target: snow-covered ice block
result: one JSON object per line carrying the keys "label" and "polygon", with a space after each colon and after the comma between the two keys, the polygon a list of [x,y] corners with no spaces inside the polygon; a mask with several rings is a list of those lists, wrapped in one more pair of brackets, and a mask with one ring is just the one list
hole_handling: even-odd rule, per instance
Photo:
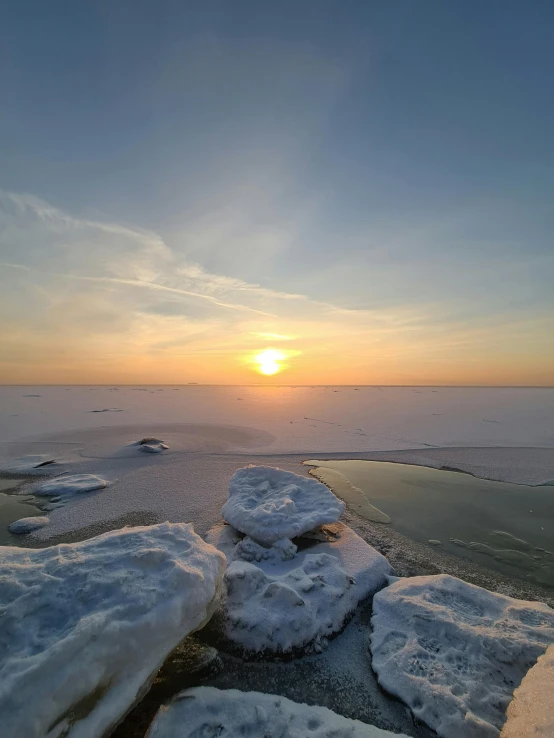
{"label": "snow-covered ice block", "polygon": [[328,637],[340,630],[359,602],[385,585],[387,577],[392,571],[387,560],[345,525],[338,523],[330,526],[329,541],[316,543],[298,552],[293,558],[283,558],[281,543],[277,551],[269,549],[268,556],[252,563],[244,559],[240,542],[235,545],[236,556],[229,550],[233,532],[228,525],[219,529],[220,544],[217,540],[217,533],[207,537],[227,554],[230,564],[224,576],[227,587],[227,597],[218,618],[225,636],[242,650],[260,653],[284,653],[299,650],[320,650]]}
{"label": "snow-covered ice block", "polygon": [[545,738],[549,736],[554,736],[554,645],[552,645],[530,670],[514,693],[514,698],[507,709],[507,720],[502,730],[501,738]]}
{"label": "snow-covered ice block", "polygon": [[62,498],[68,498],[77,494],[89,492],[102,489],[108,485],[107,481],[98,476],[89,474],[79,474],[75,475],[66,475],[57,477],[47,482],[41,484],[33,490],[33,494],[41,496],[58,496]]}
{"label": "snow-covered ice block", "polygon": [[142,452],[151,453],[161,453],[166,450],[168,450],[169,447],[165,442],[160,439],[153,437],[145,437],[136,443],[136,444]]}
{"label": "snow-covered ice block", "polygon": [[149,527],[124,528],[82,542],[39,549],[0,547],[0,685],[1,734],[15,738],[96,738],[105,735],[141,696],[170,651],[190,632],[204,625],[216,605],[225,562],[223,555],[196,535],[191,525],[166,523]]}
{"label": "snow-covered ice block", "polygon": [[272,546],[263,546],[248,536],[244,536],[230,525],[225,524],[213,526],[207,533],[206,538],[207,542],[215,546],[226,556],[228,565],[235,560],[254,562],[269,561],[278,562],[291,559],[297,554],[297,546],[289,539],[284,538],[277,541]]}
{"label": "snow-covered ice block", "polygon": [[26,534],[43,527],[49,523],[49,518],[46,516],[32,516],[30,517],[22,518],[13,522],[9,526],[9,532],[16,534]]}
{"label": "snow-covered ice block", "polygon": [[222,510],[223,518],[237,529],[264,544],[271,544],[283,538],[294,538],[322,524],[336,522],[346,506],[324,485],[314,479],[310,479],[272,467],[258,466],[251,466],[238,470],[230,480],[228,499]]}
{"label": "snow-covered ice block", "polygon": [[554,611],[542,603],[523,601],[493,593],[446,574],[399,579],[377,594],[373,601],[372,665],[382,686],[408,704],[417,718],[424,721],[443,738],[498,738],[514,688],[554,638]]}
{"label": "snow-covered ice block", "polygon": [[151,453],[161,453],[169,448],[165,443],[145,443],[140,445],[139,447],[142,452]]}
{"label": "snow-covered ice block", "polygon": [[273,738],[297,738],[301,736],[317,738],[408,738],[402,734],[395,734],[361,722],[343,717],[324,707],[301,704],[280,696],[255,692],[244,692],[236,690],[222,690],[212,687],[200,687],[181,692],[168,706],[161,707],[145,738],[191,738],[195,736],[227,736],[231,737],[246,736]]}

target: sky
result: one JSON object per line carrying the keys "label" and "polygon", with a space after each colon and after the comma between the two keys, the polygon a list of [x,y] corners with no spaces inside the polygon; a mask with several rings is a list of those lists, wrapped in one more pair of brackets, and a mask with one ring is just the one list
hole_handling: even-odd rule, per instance
{"label": "sky", "polygon": [[554,3],[547,1],[410,0],[190,1],[47,2],[5,2],[0,17],[0,383],[178,383],[554,385]]}

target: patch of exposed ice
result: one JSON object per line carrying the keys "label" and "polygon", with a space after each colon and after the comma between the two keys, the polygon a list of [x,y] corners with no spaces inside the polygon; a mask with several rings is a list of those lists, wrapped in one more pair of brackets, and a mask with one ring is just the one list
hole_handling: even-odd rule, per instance
{"label": "patch of exposed ice", "polygon": [[291,558],[284,559],[283,551],[292,552],[291,548],[280,541],[276,550],[271,546],[266,557],[245,560],[242,540],[235,545],[231,542],[237,533],[227,525],[208,534],[208,540],[225,552],[230,564],[224,576],[227,587],[227,597],[218,616],[225,637],[244,651],[270,654],[286,653],[301,649],[309,651],[321,650],[327,638],[340,630],[359,602],[382,587],[392,570],[386,559],[345,525],[338,523],[330,527],[328,542],[316,542],[311,547],[303,549]]}
{"label": "patch of exposed ice", "polygon": [[78,494],[104,489],[108,485],[107,481],[98,476],[90,474],[77,474],[57,477],[47,482],[41,484],[33,490],[33,494],[40,496],[59,497],[63,500]]}
{"label": "patch of exposed ice", "polygon": [[49,523],[49,518],[46,516],[33,516],[31,517],[21,518],[13,522],[9,526],[9,532],[16,534],[26,534],[43,527]]}
{"label": "patch of exposed ice", "polygon": [[170,651],[190,632],[203,626],[215,606],[224,566],[224,557],[195,534],[191,525],[163,523],[157,526],[119,529],[83,542],[33,550],[13,547],[0,548],[0,649],[2,656],[0,666],[2,733],[11,738],[94,738],[105,735],[142,694]]}
{"label": "patch of exposed ice", "polygon": [[546,738],[554,735],[554,645],[552,645],[530,670],[514,693],[514,698],[507,709],[507,720],[502,730],[501,738]]}
{"label": "patch of exposed ice", "polygon": [[264,466],[249,466],[234,473],[229,486],[228,499],[223,508],[222,513],[224,519],[240,531],[265,544],[272,544],[282,538],[294,538],[322,524],[336,522],[346,506],[326,486],[317,481],[275,468]]}
{"label": "patch of exposed ice", "polygon": [[220,690],[213,687],[199,687],[182,692],[167,706],[161,708],[145,738],[191,738],[195,736],[261,736],[268,738],[295,738],[308,735],[316,738],[408,738],[402,734],[395,734],[361,722],[343,717],[326,708],[297,703],[283,697],[255,692],[244,692],[232,689]]}
{"label": "patch of exposed ice", "polygon": [[382,686],[408,704],[417,718],[424,721],[443,738],[496,738],[505,719],[505,712],[514,689],[537,658],[554,639],[554,611],[542,603],[522,601],[488,591],[447,575],[399,579],[373,597],[372,665]]}

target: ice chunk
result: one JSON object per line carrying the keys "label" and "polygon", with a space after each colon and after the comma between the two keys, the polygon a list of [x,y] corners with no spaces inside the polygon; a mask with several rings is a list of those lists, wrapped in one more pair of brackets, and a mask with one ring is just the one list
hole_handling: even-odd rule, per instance
{"label": "ice chunk", "polygon": [[227,597],[218,618],[225,636],[243,651],[263,653],[283,653],[299,650],[321,650],[327,638],[341,629],[360,601],[385,585],[387,576],[392,570],[387,560],[346,526],[339,523],[332,526],[334,532],[329,541],[322,543],[314,542],[312,546],[297,553],[294,557],[283,560],[281,541],[277,552],[270,548],[268,556],[253,563],[244,560],[242,542],[235,544],[235,554],[230,550],[234,530],[227,526],[220,530],[221,544],[217,544],[216,537],[209,534],[208,538],[226,552],[230,564],[225,574]]}
{"label": "ice chunk", "polygon": [[32,493],[40,496],[57,496],[63,499],[71,497],[76,494],[89,492],[102,489],[108,485],[107,481],[98,476],[89,474],[79,474],[75,475],[60,476],[39,485]]}
{"label": "ice chunk", "polygon": [[408,738],[402,734],[395,734],[361,722],[343,717],[326,708],[297,703],[283,697],[255,692],[244,692],[232,689],[222,690],[212,687],[198,687],[181,693],[167,706],[161,708],[145,738],[190,738],[194,736],[261,736],[285,738],[295,738],[308,735],[315,738]]}
{"label": "ice chunk", "polygon": [[153,437],[146,437],[137,442],[137,444],[141,451],[148,453],[161,453],[169,448],[169,447],[165,442],[160,439]]}
{"label": "ice chunk", "polygon": [[554,645],[552,645],[530,670],[514,693],[514,698],[507,709],[507,721],[504,726],[500,738],[545,738],[549,736],[554,736]]}
{"label": "ice chunk", "polygon": [[161,453],[169,448],[165,443],[161,442],[162,443],[148,443],[140,444],[140,449],[142,452],[153,453]]}
{"label": "ice chunk", "polygon": [[22,518],[13,522],[9,526],[9,532],[16,534],[26,534],[45,526],[49,523],[49,518],[46,516],[33,516],[31,517]]}
{"label": "ice chunk", "polygon": [[236,546],[233,555],[233,560],[241,560],[250,562],[255,561],[272,561],[276,562],[290,560],[296,555],[297,547],[293,542],[288,539],[281,539],[277,541],[269,548],[263,546],[247,536],[240,541]]}
{"label": "ice chunk", "polygon": [[271,544],[282,538],[293,538],[322,524],[337,521],[345,507],[326,486],[317,481],[272,467],[250,466],[236,471],[230,482],[228,497],[222,511],[223,518],[240,531],[265,544]]}
{"label": "ice chunk", "polygon": [[373,601],[372,665],[382,686],[408,704],[417,718],[424,721],[443,738],[497,738],[513,691],[531,666],[554,638],[554,611],[544,604],[518,600],[488,591],[446,574],[399,579],[376,595]]}
{"label": "ice chunk", "polygon": [[124,528],[82,542],[39,549],[0,547],[0,651],[3,655],[0,664],[0,713],[2,717],[2,734],[14,738],[91,738],[105,735],[142,694],[170,651],[189,633],[205,624],[216,604],[225,562],[224,557],[195,534],[191,525],[166,523],[150,527]]}

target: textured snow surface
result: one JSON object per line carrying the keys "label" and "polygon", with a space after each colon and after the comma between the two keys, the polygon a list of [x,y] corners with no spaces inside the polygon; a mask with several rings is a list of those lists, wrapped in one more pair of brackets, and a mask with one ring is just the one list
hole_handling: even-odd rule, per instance
{"label": "textured snow surface", "polygon": [[317,542],[290,558],[284,558],[283,552],[293,552],[280,541],[278,546],[268,549],[267,557],[254,560],[250,558],[250,548],[245,551],[241,542],[233,543],[233,535],[238,535],[229,525],[209,533],[207,538],[225,553],[230,564],[224,576],[227,587],[227,598],[222,607],[225,636],[246,651],[277,653],[293,651],[297,649],[318,650],[325,645],[327,637],[339,631],[360,601],[385,585],[387,576],[392,570],[386,559],[345,525],[338,523],[328,527],[328,542]]}
{"label": "textured snow surface", "polygon": [[554,736],[554,644],[538,660],[534,667],[530,670],[514,693],[514,698],[507,709],[507,719],[501,734],[501,738],[546,738]]}
{"label": "textured snow surface", "polygon": [[493,593],[447,575],[399,579],[373,597],[372,665],[382,686],[408,704],[417,718],[423,720],[443,738],[492,738],[498,736],[514,689],[539,656],[554,639],[554,611],[544,604],[519,600]]}
{"label": "textured snow surface", "polygon": [[64,544],[44,549],[0,547],[0,685],[1,733],[12,738],[66,738],[90,738],[104,735],[131,707],[169,653],[188,633],[204,625],[217,599],[225,558],[195,534],[191,525],[166,523],[150,527],[124,528],[75,544]]}
{"label": "textured snow surface", "polygon": [[9,532],[16,534],[25,534],[33,531],[45,526],[49,523],[49,518],[46,516],[33,516],[19,519],[9,525]]}
{"label": "textured snow surface", "polygon": [[222,513],[224,519],[237,529],[262,543],[271,544],[283,538],[293,538],[320,525],[337,521],[345,507],[344,503],[336,498],[326,486],[317,481],[275,468],[264,466],[251,466],[238,470],[230,480],[228,499],[223,508]]}
{"label": "textured snow surface", "polygon": [[394,735],[398,738],[407,738],[402,734],[394,734],[355,720],[345,718],[324,707],[312,706],[297,703],[283,697],[255,692],[242,692],[234,689],[222,690],[211,687],[199,687],[182,692],[167,706],[160,709],[148,733],[146,738],[180,738],[204,737],[237,738],[242,735],[257,738],[299,738],[306,735],[315,738],[390,738]]}

